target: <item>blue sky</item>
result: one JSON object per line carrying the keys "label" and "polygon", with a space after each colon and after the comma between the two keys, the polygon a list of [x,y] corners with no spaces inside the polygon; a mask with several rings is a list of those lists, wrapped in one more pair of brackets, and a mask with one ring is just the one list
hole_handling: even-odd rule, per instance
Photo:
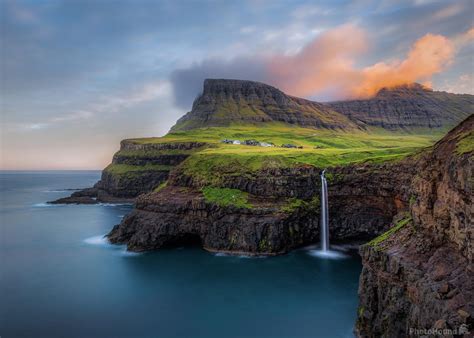
{"label": "blue sky", "polygon": [[319,100],[339,99],[361,94],[359,82],[371,87],[377,81],[371,74],[382,68],[385,74],[395,74],[432,61],[422,60],[427,46],[438,44],[432,53],[444,55],[413,79],[432,84],[433,89],[473,93],[473,56],[472,34],[474,5],[472,1],[437,1],[421,0],[399,1],[267,1],[263,0],[241,1],[13,1],[0,1],[1,29],[1,107],[2,112],[1,169],[70,169],[101,168],[107,164],[123,138],[163,135],[190,106],[206,77],[224,77],[265,81],[293,94]]}

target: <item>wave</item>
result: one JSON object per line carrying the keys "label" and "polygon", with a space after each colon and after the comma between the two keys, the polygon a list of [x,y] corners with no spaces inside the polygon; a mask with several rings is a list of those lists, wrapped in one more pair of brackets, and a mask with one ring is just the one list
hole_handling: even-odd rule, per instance
{"label": "wave", "polygon": [[84,240],[85,243],[93,245],[104,246],[112,246],[112,245],[108,239],[105,234],[104,235],[100,235],[91,237]]}
{"label": "wave", "polygon": [[219,253],[215,253],[214,256],[219,257],[223,257],[232,256],[232,255],[225,253],[217,252]]}
{"label": "wave", "polygon": [[102,203],[93,204],[91,205],[106,206],[131,206],[134,204],[132,203],[123,203],[125,202],[119,203],[104,203],[100,202]]}
{"label": "wave", "polygon": [[33,204],[33,207],[38,208],[46,208],[55,207],[62,206],[58,204],[54,204],[43,202],[44,203],[39,203]]}
{"label": "wave", "polygon": [[114,254],[123,257],[134,257],[142,255],[144,253],[140,253],[128,251],[126,245],[114,244],[111,243],[106,236],[107,235],[100,235],[96,236],[90,237],[84,240],[84,243],[105,248],[112,249],[117,252]]}

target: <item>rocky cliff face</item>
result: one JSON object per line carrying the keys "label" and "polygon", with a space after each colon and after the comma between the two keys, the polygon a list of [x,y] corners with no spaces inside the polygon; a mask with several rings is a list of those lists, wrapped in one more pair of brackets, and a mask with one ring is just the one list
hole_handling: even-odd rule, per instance
{"label": "rocky cliff face", "polygon": [[413,84],[380,90],[376,96],[369,99],[331,102],[327,105],[354,121],[358,121],[366,125],[384,128],[390,130],[420,128],[444,128],[455,125],[460,122],[474,112],[474,95],[464,94],[456,94],[434,91],[418,84]]}
{"label": "rocky cliff face", "polygon": [[357,128],[356,124],[352,122],[345,116],[335,111],[331,107],[315,102],[290,96],[271,86],[258,82],[238,80],[216,79],[207,79],[204,83],[203,93],[195,100],[191,111],[177,121],[171,131],[186,130],[204,127],[217,126],[227,126],[233,123],[248,123],[281,122],[308,127],[336,129],[348,129]]}
{"label": "rocky cliff face", "polygon": [[330,225],[334,238],[351,238],[370,239],[386,230],[395,215],[408,209],[410,196],[408,188],[415,169],[408,158],[394,163],[376,164],[363,164],[329,169],[329,197]]}
{"label": "rocky cliff face", "polygon": [[474,268],[472,263],[474,238],[473,207],[474,203],[472,174],[473,164],[474,116],[471,116],[435,145],[432,150],[413,159],[417,170],[410,183],[410,210],[391,232],[362,247],[363,268],[359,288],[360,304],[357,328],[360,337],[388,337],[414,335],[424,335],[430,329],[439,335],[448,336],[473,331],[474,301]]}
{"label": "rocky cliff face", "polygon": [[270,203],[266,200],[252,199],[252,208],[239,208],[232,206],[223,207],[206,201],[202,194],[198,191],[181,187],[170,186],[157,193],[152,193],[140,196],[135,205],[135,210],[124,219],[121,224],[117,225],[108,236],[111,243],[126,243],[129,250],[136,251],[154,250],[169,246],[186,244],[192,241],[200,243],[206,250],[250,255],[261,254],[270,255],[284,253],[289,249],[315,240],[317,235],[317,223],[310,208],[289,213],[281,209],[279,203]]}
{"label": "rocky cliff face", "polygon": [[[114,243],[127,244],[129,250],[138,251],[159,249],[168,245],[184,243],[192,237],[208,250],[251,254],[275,254],[287,252],[293,248],[317,241],[319,234],[319,195],[320,189],[319,170],[309,165],[294,168],[261,170],[251,175],[234,176],[230,174],[221,178],[221,188],[229,188],[249,194],[250,208],[240,208],[233,206],[222,206],[206,200],[202,192],[200,183],[187,176],[178,168],[172,171],[166,189],[140,196],[137,201],[133,212],[111,231],[108,238]],[[330,182],[329,196],[330,202],[330,233],[332,241],[341,241],[371,238],[385,231],[394,215],[408,208],[408,196],[402,188],[411,170],[402,162],[390,164],[366,165],[332,168],[327,175]]]}
{"label": "rocky cliff face", "polygon": [[186,159],[195,151],[204,149],[207,145],[205,142],[178,142],[170,143],[156,142],[140,143],[138,140],[122,140],[120,149],[113,157],[112,163],[103,170],[100,181],[95,184],[94,187],[75,192],[69,197],[50,202],[59,204],[64,203],[71,203],[92,204],[102,202],[133,202],[136,197],[142,194],[152,191],[163,183],[167,181],[170,171]]}

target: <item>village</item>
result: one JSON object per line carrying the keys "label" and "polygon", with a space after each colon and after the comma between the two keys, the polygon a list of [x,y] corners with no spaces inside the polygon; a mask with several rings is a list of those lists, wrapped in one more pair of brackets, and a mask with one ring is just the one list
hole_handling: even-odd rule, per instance
{"label": "village", "polygon": [[[242,145],[252,146],[269,147],[290,148],[299,149],[303,149],[303,146],[298,146],[293,144],[287,143],[289,144],[283,144],[280,146],[273,144],[275,143],[267,142],[261,142],[254,140],[243,140],[245,141],[226,139],[224,139],[220,141],[225,144]],[[320,146],[315,146],[314,149],[322,148]]]}

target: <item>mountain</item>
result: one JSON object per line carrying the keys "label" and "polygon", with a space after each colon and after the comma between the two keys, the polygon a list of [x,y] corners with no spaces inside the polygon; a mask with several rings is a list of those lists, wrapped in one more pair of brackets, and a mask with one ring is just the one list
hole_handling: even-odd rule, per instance
{"label": "mountain", "polygon": [[335,111],[327,105],[287,95],[278,89],[263,83],[240,80],[218,79],[205,79],[203,93],[195,100],[191,111],[177,121],[176,125],[172,127],[171,131],[189,130],[203,127],[218,126],[228,126],[232,124],[256,124],[268,122],[282,122],[299,126],[329,129],[348,129],[359,128],[348,117]]}
{"label": "mountain", "polygon": [[452,127],[474,112],[474,95],[464,94],[456,94],[434,91],[416,83],[392,88],[381,89],[375,97],[367,99],[339,101],[326,103],[320,103],[288,95],[276,88],[266,84],[251,81],[220,79],[206,79],[204,83],[203,93],[196,98],[191,111],[177,121],[176,125],[172,127],[171,132],[214,126],[228,126],[232,124],[259,124],[267,122],[281,122],[289,124],[320,129],[346,130],[365,129],[370,126],[383,128],[389,130],[411,130],[419,128],[435,129]]}
{"label": "mountain", "polygon": [[258,124],[268,122],[282,122],[303,127],[344,130],[365,129],[370,126],[383,128],[389,130],[409,130],[419,128],[445,128],[453,126],[474,113],[474,95],[464,94],[456,94],[434,91],[417,83],[390,88],[381,89],[375,97],[369,99],[329,102],[324,104],[288,95],[276,88],[263,83],[251,81],[218,79],[206,79],[204,83],[203,93],[196,98],[191,111],[178,120],[176,124],[171,128],[171,132],[195,129],[205,127],[228,126],[232,124]]}
{"label": "mountain", "polygon": [[375,97],[368,99],[340,101],[327,103],[333,109],[347,116],[353,121],[390,130],[421,128],[442,128],[454,126],[474,112],[474,95],[464,94],[456,94],[432,90],[419,84],[415,83],[408,85],[404,85],[392,88],[385,88],[380,90]]}

